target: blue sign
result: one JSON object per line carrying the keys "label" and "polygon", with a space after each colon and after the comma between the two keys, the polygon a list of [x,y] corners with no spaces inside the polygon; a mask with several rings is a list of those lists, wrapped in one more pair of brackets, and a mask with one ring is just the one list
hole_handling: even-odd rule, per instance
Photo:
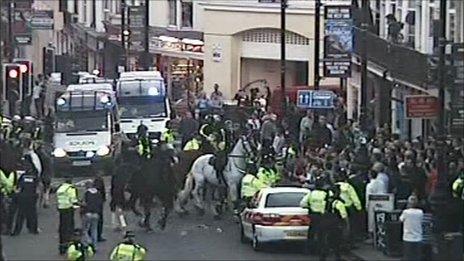
{"label": "blue sign", "polygon": [[335,94],[331,91],[299,90],[297,94],[297,107],[302,108],[325,109],[330,109],[334,108],[334,100]]}

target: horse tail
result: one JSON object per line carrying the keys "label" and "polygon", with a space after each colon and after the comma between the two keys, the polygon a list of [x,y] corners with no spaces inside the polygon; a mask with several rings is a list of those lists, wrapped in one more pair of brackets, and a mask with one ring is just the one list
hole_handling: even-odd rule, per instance
{"label": "horse tail", "polygon": [[181,205],[182,205],[187,201],[190,196],[195,184],[194,183],[194,178],[191,172],[189,173],[188,173],[185,181],[183,190],[179,192],[178,197],[178,199]]}

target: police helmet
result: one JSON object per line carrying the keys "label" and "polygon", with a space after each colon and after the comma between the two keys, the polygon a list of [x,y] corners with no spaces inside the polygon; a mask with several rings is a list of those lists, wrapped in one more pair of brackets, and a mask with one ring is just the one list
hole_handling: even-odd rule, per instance
{"label": "police helmet", "polygon": [[133,238],[135,237],[135,233],[133,231],[129,230],[125,232],[124,237],[126,239]]}
{"label": "police helmet", "polygon": [[21,117],[18,115],[14,115],[12,119],[12,122],[15,123],[19,123],[21,121]]}
{"label": "police helmet", "polygon": [[221,116],[217,114],[213,115],[213,120],[216,122],[220,122],[221,120]]}

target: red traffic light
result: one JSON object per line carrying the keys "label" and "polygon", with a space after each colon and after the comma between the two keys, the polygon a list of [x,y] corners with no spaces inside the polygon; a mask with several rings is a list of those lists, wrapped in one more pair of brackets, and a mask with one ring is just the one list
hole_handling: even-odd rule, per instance
{"label": "red traffic light", "polygon": [[8,74],[10,78],[17,78],[19,73],[18,72],[16,69],[13,69],[9,70]]}
{"label": "red traffic light", "polygon": [[20,68],[19,66],[21,73],[26,73],[28,70],[28,66],[25,64],[20,64]]}

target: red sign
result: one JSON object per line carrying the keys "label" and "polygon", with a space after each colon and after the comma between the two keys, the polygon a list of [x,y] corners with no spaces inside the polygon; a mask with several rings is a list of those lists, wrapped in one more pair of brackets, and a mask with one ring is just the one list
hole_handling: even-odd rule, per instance
{"label": "red sign", "polygon": [[425,95],[414,95],[410,96],[405,96],[405,108],[406,118],[433,118],[438,116],[439,112],[439,105],[438,98],[433,96]]}

